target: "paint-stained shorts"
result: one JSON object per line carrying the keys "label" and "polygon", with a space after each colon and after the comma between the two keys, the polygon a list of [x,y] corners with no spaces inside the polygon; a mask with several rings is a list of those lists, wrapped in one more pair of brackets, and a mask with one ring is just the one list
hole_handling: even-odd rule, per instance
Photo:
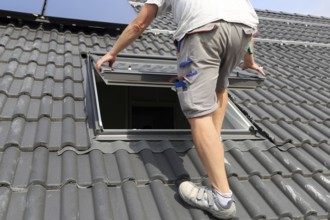
{"label": "paint-stained shorts", "polygon": [[184,114],[187,118],[193,118],[209,114],[216,110],[218,106],[217,102],[216,91],[227,88],[229,84],[228,78],[230,73],[241,60],[247,50],[248,44],[251,38],[252,29],[242,24],[234,23],[230,23],[223,21],[218,21],[203,26],[194,30],[189,33],[177,44],[178,54],[178,75],[180,79],[176,84],[176,89],[182,110]]}

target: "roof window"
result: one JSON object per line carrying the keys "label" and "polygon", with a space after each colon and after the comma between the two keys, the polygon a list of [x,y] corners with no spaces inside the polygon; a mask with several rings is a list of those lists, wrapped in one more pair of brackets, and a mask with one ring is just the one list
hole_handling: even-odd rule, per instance
{"label": "roof window", "polygon": [[[190,131],[188,123],[181,111],[176,93],[170,88],[174,85],[168,80],[176,75],[176,60],[172,58],[149,56],[119,56],[113,68],[104,68],[100,74],[96,69],[95,64],[101,54],[93,54],[88,56],[88,92],[87,96],[91,101],[87,102],[94,104],[90,108],[89,121],[90,119],[93,123],[97,139],[116,140],[139,140],[143,139],[152,140],[169,139],[174,140],[191,139]],[[251,130],[252,125],[236,107],[231,101],[229,101],[222,131],[223,138],[245,138],[251,134]],[[242,89],[252,89],[263,80],[245,71],[233,73],[230,79],[231,87]]]}

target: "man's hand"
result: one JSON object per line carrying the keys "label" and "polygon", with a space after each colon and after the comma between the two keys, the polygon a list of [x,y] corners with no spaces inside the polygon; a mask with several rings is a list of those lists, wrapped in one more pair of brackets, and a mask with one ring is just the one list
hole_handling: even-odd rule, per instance
{"label": "man's hand", "polygon": [[240,65],[240,66],[243,70],[248,69],[252,69],[257,71],[262,75],[265,77],[266,77],[265,71],[264,73],[262,66],[261,68],[258,64],[257,64],[253,62],[254,63],[249,63],[245,62]]}
{"label": "man's hand", "polygon": [[244,59],[244,61],[240,66],[243,70],[248,69],[256,70],[257,71],[262,75],[265,77],[266,77],[266,75],[263,70],[263,68],[256,64],[254,60],[253,52],[254,42],[253,37],[251,37],[249,48],[251,48],[251,50],[252,52],[247,51],[245,54]]}
{"label": "man's hand", "polygon": [[103,63],[108,62],[109,62],[109,67],[113,67],[112,66],[116,60],[116,56],[109,54],[111,53],[106,53],[103,57],[99,59],[96,65],[97,70],[100,72],[101,72]]}

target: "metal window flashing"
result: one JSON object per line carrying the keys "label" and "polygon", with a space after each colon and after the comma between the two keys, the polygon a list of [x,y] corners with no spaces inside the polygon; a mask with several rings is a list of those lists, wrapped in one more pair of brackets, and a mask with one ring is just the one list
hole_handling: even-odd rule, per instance
{"label": "metal window flashing", "polygon": [[[173,130],[152,130],[148,131],[144,130],[138,130],[134,131],[134,130],[119,129],[117,130],[105,130],[100,134],[98,134],[95,138],[96,141],[136,141],[145,140],[152,141],[167,140],[176,141],[176,140],[185,141],[186,140],[191,141],[192,139],[190,130],[186,129],[182,130],[177,129]],[[248,130],[242,130],[230,129],[228,130],[223,130],[221,133],[222,140],[259,140],[263,138],[261,138],[254,135]]]}
{"label": "metal window flashing", "polygon": [[[100,73],[96,70],[95,66],[96,58],[88,54],[87,66],[88,70],[88,86],[89,94],[87,97],[91,100],[87,102],[92,105],[92,114],[89,114],[94,122],[95,140],[103,141],[126,140],[132,141],[135,140],[192,140],[190,129],[153,129],[149,130],[139,129],[107,129],[103,127],[96,85],[96,76],[101,76],[105,83],[109,85],[138,86],[145,86],[166,88],[171,86],[172,84],[168,83],[168,77],[173,77],[173,73],[167,74],[169,73],[163,74],[166,76],[160,76],[160,72],[146,73],[141,76],[141,72],[136,73],[131,73],[127,71],[111,71],[110,69],[106,69]],[[235,129],[222,129],[222,139],[261,139],[253,134],[254,127],[244,116],[234,104],[229,99],[226,116],[230,122],[234,125]],[[173,65],[172,58],[157,57],[148,61],[150,61],[149,66],[150,65],[160,62],[164,65]],[[122,58],[130,60],[134,58],[130,56]],[[120,62],[121,58],[119,57],[116,62]],[[161,80],[155,81],[153,77]],[[130,78],[131,74],[135,77]],[[142,59],[139,57],[135,59]],[[117,78],[114,79],[115,75]]]}
{"label": "metal window flashing", "polygon": [[96,135],[102,131],[103,130],[103,126],[101,118],[101,114],[99,105],[98,94],[96,87],[96,81],[93,68],[92,67],[92,60],[91,60],[89,55],[87,55],[86,64],[87,64],[87,68],[86,97],[86,109],[88,116],[88,123],[93,130],[94,130],[95,134]]}

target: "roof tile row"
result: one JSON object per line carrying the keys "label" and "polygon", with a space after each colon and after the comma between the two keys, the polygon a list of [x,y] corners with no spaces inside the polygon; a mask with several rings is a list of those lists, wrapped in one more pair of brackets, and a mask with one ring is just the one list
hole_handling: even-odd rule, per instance
{"label": "roof tile row", "polygon": [[53,121],[48,117],[41,117],[36,121],[28,121],[24,118],[19,116],[9,121],[5,120],[0,120],[0,129],[1,133],[0,140],[0,151],[4,151],[7,147],[16,146],[23,151],[32,151],[39,146],[43,146],[55,151],[68,146],[74,147],[79,150],[85,150],[89,148],[90,144],[89,137],[85,121],[77,121],[70,117],[63,118],[59,121]]}
{"label": "roof tile row", "polygon": [[300,21],[314,23],[319,24],[323,24],[330,25],[330,18],[323,17],[310,15],[305,15],[294,13],[276,12],[268,10],[257,10],[257,12],[258,16],[263,17],[271,18],[288,20],[288,23],[290,20],[295,21]]}
{"label": "roof tile row", "polygon": [[326,43],[330,43],[330,39],[329,35],[330,31],[330,27],[324,27],[302,24],[293,23],[265,20],[260,19],[259,29],[260,30],[256,35],[256,37],[271,39],[291,40],[311,42]]}
{"label": "roof tile row", "polygon": [[36,121],[42,117],[48,117],[52,120],[59,121],[66,117],[71,117],[77,121],[86,121],[85,106],[85,102],[83,101],[74,100],[71,96],[67,96],[60,100],[54,100],[51,96],[47,95],[43,96],[40,98],[32,98],[26,94],[23,94],[16,98],[7,97],[4,93],[0,93],[0,120],[3,121],[10,120],[17,117],[23,117],[27,121]]}
{"label": "roof tile row", "polygon": [[83,82],[83,77],[81,73],[82,72],[81,67],[73,67],[71,63],[67,64],[62,67],[58,67],[53,63],[49,63],[43,67],[36,62],[30,62],[26,64],[22,64],[15,61],[10,61],[1,65],[0,70],[0,77],[4,77],[6,75],[11,75],[18,79],[23,79],[26,77],[31,77],[37,80],[43,80],[48,77],[53,79],[57,82],[62,82],[66,79],[70,79],[76,82]]}
{"label": "roof tile row", "polygon": [[[179,197],[175,186],[166,184],[158,180],[153,180],[147,185],[137,185],[132,181],[128,181],[117,187],[110,187],[102,182],[98,182],[87,188],[70,183],[65,185],[58,189],[47,189],[40,185],[30,185],[26,191],[13,191],[6,187],[1,187],[3,210],[1,214],[3,218],[20,220],[21,219],[48,219],[52,220],[77,218],[82,219],[112,219],[116,220],[135,219],[179,219],[210,219],[207,215],[200,210],[184,205]],[[325,219],[329,217],[329,199],[325,196],[327,192],[321,185],[324,176],[318,172],[313,178],[305,177],[298,173],[290,179],[275,174],[271,179],[264,180],[254,174],[249,180],[240,180],[234,176],[228,178],[237,202],[237,218],[245,220],[248,216],[252,219],[291,219],[296,218],[315,219]],[[252,197],[254,202],[250,201]]]}
{"label": "roof tile row", "polygon": [[[193,182],[199,182],[206,178],[206,174],[194,148],[181,153],[177,152],[174,147],[158,153],[153,152],[150,148],[143,149],[138,153],[129,153],[126,149],[130,143],[122,143],[124,147],[111,154],[104,154],[99,150],[94,150],[87,154],[78,155],[71,151],[64,151],[61,157],[55,152],[49,152],[45,147],[38,147],[32,152],[22,152],[16,147],[12,147],[15,143],[15,137],[19,131],[8,136],[14,141],[0,154],[0,183],[14,188],[25,188],[32,184],[40,184],[47,188],[58,188],[68,183],[74,183],[83,187],[88,187],[100,181],[110,186],[119,186],[130,179],[140,185],[148,184],[154,180],[160,180],[165,183],[172,184],[177,180],[189,174]],[[285,145],[282,151],[266,140],[257,142],[249,141],[239,142],[235,141],[225,141],[226,149],[225,153],[228,176],[235,176],[242,180],[248,180],[254,175],[268,179],[277,174],[289,179],[297,172],[305,177],[321,173],[329,178],[330,172],[330,162],[329,151],[326,150],[330,145],[325,143],[319,145],[323,151],[319,151],[307,143],[298,148],[290,144]],[[41,126],[45,132],[35,138],[42,145],[47,142],[47,125]],[[63,140],[70,144],[73,140],[67,135],[67,126],[62,133]],[[108,143],[109,149],[115,143]]]}
{"label": "roof tile row", "polygon": [[66,79],[62,82],[57,82],[51,78],[47,78],[43,81],[37,80],[29,76],[22,79],[16,78],[11,75],[6,75],[0,78],[0,92],[10,97],[15,97],[17,98],[22,95],[28,95],[32,98],[41,98],[45,96],[51,96],[55,99],[63,99],[68,96],[72,97],[76,100],[84,100],[85,96],[85,92],[83,86],[81,82],[75,82],[71,79]]}
{"label": "roof tile row", "polygon": [[[19,27],[14,24],[8,24],[1,30],[1,34],[2,40],[1,38],[0,45],[1,45],[3,41],[8,42],[9,38],[13,40],[25,39],[27,41],[37,41],[37,44],[42,42],[37,40],[41,40],[43,43],[47,43],[48,47],[49,47],[48,43],[52,41],[55,41],[52,43],[63,44],[67,42],[71,42],[74,45],[78,45],[79,40],[79,37],[68,30],[63,32],[58,30],[55,28],[49,29],[48,30],[46,26],[44,27],[40,27],[40,26],[37,28],[26,25],[22,27]],[[13,44],[14,47],[17,44]],[[4,44],[2,45],[6,45],[8,44]]]}
{"label": "roof tile row", "polygon": [[[236,90],[231,91],[231,94],[235,100],[239,103],[244,101],[248,101],[254,104],[262,102],[269,104],[276,102],[281,103],[279,104],[293,103],[297,105],[301,104],[306,103],[310,105],[315,105],[319,104],[325,107],[329,106],[330,102],[330,99],[326,96],[313,90],[305,91],[300,90],[296,89],[294,90],[290,90],[286,88],[278,89],[271,87],[266,90],[264,90],[260,87],[253,91],[248,91],[244,92],[240,91],[234,91]],[[322,99],[316,99],[320,97]]]}
{"label": "roof tile row", "polygon": [[330,121],[330,116],[328,113],[328,108],[320,104],[310,105],[306,103],[296,104],[290,102],[283,104],[278,103],[280,102],[265,103],[264,101],[260,101],[256,103],[251,102],[247,100],[239,104],[245,111],[249,110],[249,116],[257,122],[264,120],[269,120],[274,123],[280,120],[284,120],[287,122],[300,121],[303,123],[309,123],[314,121],[320,124]]}
{"label": "roof tile row", "polygon": [[80,57],[76,55],[73,55],[71,51],[66,52],[63,54],[58,54],[57,52],[53,51],[49,51],[48,53],[44,54],[45,53],[40,53],[39,50],[35,49],[32,51],[24,51],[20,48],[16,48],[16,49],[12,51],[10,50],[6,50],[0,57],[0,62],[7,63],[12,66],[13,69],[17,68],[19,64],[28,64],[34,62],[39,65],[45,66],[48,64],[53,64],[56,66],[62,67],[66,65],[70,65],[77,68],[81,68],[82,65]]}

